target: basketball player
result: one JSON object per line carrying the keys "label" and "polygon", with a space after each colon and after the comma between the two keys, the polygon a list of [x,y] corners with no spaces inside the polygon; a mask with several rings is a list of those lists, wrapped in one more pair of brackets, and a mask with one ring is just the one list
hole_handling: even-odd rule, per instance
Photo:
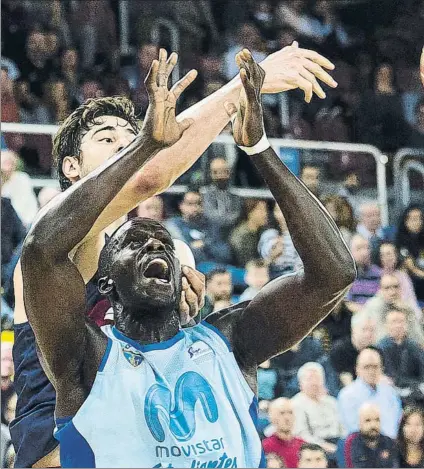
{"label": "basketball player", "polygon": [[[80,272],[87,286],[87,297],[93,318],[100,324],[104,316],[103,302],[98,302],[97,288],[91,280],[96,271],[99,255],[106,236],[111,234],[123,221],[122,217],[143,200],[166,189],[188,168],[192,165],[229,121],[223,105],[226,100],[236,100],[241,86],[241,80],[237,77],[223,88],[178,116],[178,122],[185,118],[193,119],[193,123],[176,144],[160,151],[156,158],[145,165],[142,171],[138,171],[116,196],[98,218],[86,237],[73,252],[72,260]],[[17,454],[16,466],[29,467],[33,465],[43,467],[59,465],[57,443],[53,437],[53,411],[55,403],[55,393],[39,363],[33,333],[27,321],[23,299],[21,267],[17,265],[14,280],[16,302],[15,307],[15,351],[14,356],[18,394],[17,417],[10,429]],[[122,148],[131,143],[139,129],[130,103],[123,99],[105,98],[85,103],[66,120],[55,138],[54,153],[57,159],[61,185],[64,190],[100,165]],[[273,93],[299,88],[304,91],[306,101],[310,101],[313,92],[322,99],[325,95],[316,78],[333,87],[338,85],[324,69],[333,69],[334,65],[316,52],[300,48],[296,42],[268,57],[261,63],[267,73],[262,92]],[[183,279],[180,314],[183,323],[196,314],[203,301],[204,281],[193,271],[188,270]],[[160,72],[168,75],[176,60],[174,53]],[[95,133],[104,126],[111,127],[100,134]],[[83,120],[83,116],[95,115],[96,119]],[[162,64],[167,53],[160,51]]]}
{"label": "basketball player", "polygon": [[[57,391],[56,414],[62,467],[255,467],[263,463],[260,439],[255,429],[256,407],[256,371],[259,364],[293,346],[335,307],[355,278],[355,265],[338,229],[324,208],[302,183],[289,171],[270,147],[264,132],[260,92],[266,74],[253,60],[249,52],[245,50],[236,57],[243,85],[238,108],[227,101],[225,109],[232,116],[235,142],[248,153],[273,194],[285,217],[295,245],[303,261],[304,270],[271,282],[252,300],[212,314],[203,322],[191,328],[182,329],[178,311],[181,289],[181,267],[175,255],[171,236],[160,223],[145,218],[128,221],[114,232],[101,252],[99,263],[99,290],[108,297],[114,309],[115,327],[105,326],[101,329],[86,320],[84,280],[68,256],[87,234],[105,208],[137,170],[163,148],[177,142],[190,126],[190,121],[179,127],[170,111],[175,104],[168,96],[158,61],[154,61],[146,81],[150,103],[142,133],[125,149],[54,200],[35,222],[25,242],[22,255],[25,306],[46,364],[46,370]],[[133,152],[134,145],[143,151]],[[69,224],[69,213],[75,214]]]}

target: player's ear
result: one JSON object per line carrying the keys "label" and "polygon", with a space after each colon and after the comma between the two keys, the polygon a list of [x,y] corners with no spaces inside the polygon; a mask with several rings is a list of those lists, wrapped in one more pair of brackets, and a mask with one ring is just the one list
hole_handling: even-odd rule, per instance
{"label": "player's ear", "polygon": [[101,294],[107,295],[111,293],[114,289],[114,284],[113,280],[108,278],[109,277],[103,277],[98,280],[98,289]]}
{"label": "player's ear", "polygon": [[70,181],[75,182],[79,180],[81,176],[81,166],[80,162],[77,157],[71,156],[67,156],[63,158],[62,166],[62,170],[64,174]]}

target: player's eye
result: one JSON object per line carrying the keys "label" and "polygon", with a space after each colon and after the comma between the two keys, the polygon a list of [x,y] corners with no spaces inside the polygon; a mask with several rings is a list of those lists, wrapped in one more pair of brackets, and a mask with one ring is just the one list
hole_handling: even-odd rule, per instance
{"label": "player's eye", "polygon": [[113,139],[109,137],[106,137],[99,140],[101,142],[105,141],[107,143],[113,143]]}

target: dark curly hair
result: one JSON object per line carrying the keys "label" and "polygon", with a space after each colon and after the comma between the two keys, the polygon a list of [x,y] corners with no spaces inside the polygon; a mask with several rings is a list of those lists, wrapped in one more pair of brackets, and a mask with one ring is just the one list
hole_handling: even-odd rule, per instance
{"label": "dark curly hair", "polygon": [[81,154],[80,147],[83,136],[95,125],[99,123],[97,120],[100,116],[115,116],[123,119],[127,121],[138,134],[141,128],[141,123],[136,116],[133,103],[125,97],[118,97],[110,97],[90,99],[80,106],[63,122],[53,140],[53,157],[57,165],[60,186],[63,191],[71,186],[71,181],[64,175],[62,166],[65,156],[74,156],[81,162]]}
{"label": "dark curly hair", "polygon": [[[407,444],[404,433],[404,428],[408,420],[412,415],[416,414],[420,416],[424,425],[424,415],[423,410],[418,407],[414,406],[409,406],[404,409],[401,420],[399,428],[398,437],[398,446],[402,459],[406,460],[407,456]],[[424,435],[420,442],[421,455],[422,455],[421,459],[420,464],[424,464]]]}

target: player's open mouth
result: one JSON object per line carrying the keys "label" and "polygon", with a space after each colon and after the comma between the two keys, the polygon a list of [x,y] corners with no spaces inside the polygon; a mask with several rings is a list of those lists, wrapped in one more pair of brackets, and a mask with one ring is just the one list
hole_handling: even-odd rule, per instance
{"label": "player's open mouth", "polygon": [[149,262],[143,273],[145,278],[153,278],[163,283],[170,283],[170,270],[168,264],[165,260],[160,258],[156,258]]}

